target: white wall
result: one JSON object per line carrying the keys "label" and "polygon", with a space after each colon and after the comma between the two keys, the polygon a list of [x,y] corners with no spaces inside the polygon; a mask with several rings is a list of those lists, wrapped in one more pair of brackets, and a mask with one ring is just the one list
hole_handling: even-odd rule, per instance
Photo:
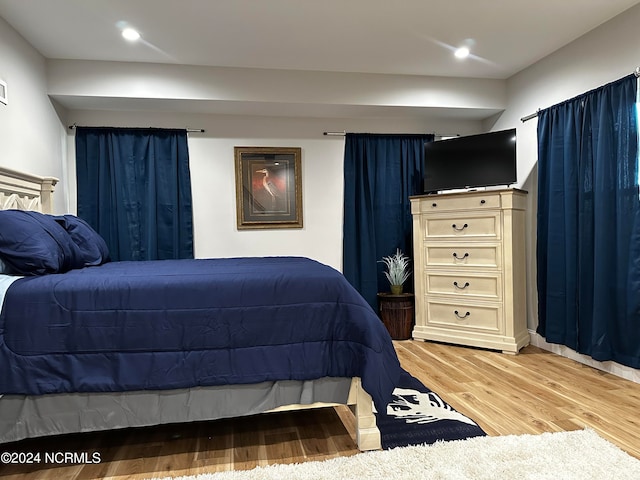
{"label": "white wall", "polygon": [[121,100],[139,105],[145,100],[171,102],[174,111],[185,105],[204,111],[212,107],[244,105],[246,114],[260,114],[263,106],[275,106],[278,115],[313,116],[306,112],[318,106],[335,111],[354,110],[375,107],[418,109],[459,109],[464,110],[483,109],[500,111],[505,107],[506,93],[504,80],[423,76],[259,69],[73,60],[51,60],[48,65],[48,92],[55,97],[69,97],[86,101],[89,97],[116,105],[126,105]]}
{"label": "white wall", "polygon": [[[59,119],[55,109],[47,94],[45,62],[41,55],[36,51],[0,17],[0,78],[8,84],[8,105],[0,104],[0,165],[10,168],[44,176],[63,177],[63,156],[66,156],[66,131]],[[64,190],[55,192],[54,209],[59,212],[64,208]]]}
{"label": "white wall", "polygon": [[[535,252],[537,189],[537,119],[522,123],[520,119],[527,115],[551,106],[632,73],[640,64],[637,27],[640,23],[640,4],[599,27],[511,78],[507,82],[507,109],[487,126],[496,130],[517,127],[519,184],[529,192],[527,263],[528,307],[528,327],[534,331],[538,323],[535,259]],[[540,345],[597,367],[639,381],[640,375],[636,372],[621,373],[627,368],[616,365],[603,365],[567,350],[546,345],[539,339],[534,338]]]}
{"label": "white wall", "polygon": [[518,127],[518,141],[522,141],[522,147],[518,152],[519,165],[525,178],[529,176],[537,161],[535,143],[530,140],[535,139],[537,120],[521,123],[521,117],[551,106],[632,73],[640,64],[638,50],[637,27],[640,20],[640,6],[639,4],[509,79],[507,83],[507,107],[492,128],[496,129]]}
{"label": "white wall", "polygon": [[[206,133],[189,135],[190,162],[193,181],[195,252],[197,257],[273,255],[304,255],[342,269],[343,167],[344,138],[323,136],[324,131],[467,134],[482,131],[481,116],[503,110],[506,104],[506,84],[502,80],[326,72],[315,72],[67,60],[48,60],[47,85],[49,95],[69,106],[68,121],[80,125],[97,126],[203,128]],[[236,224],[234,146],[269,146],[298,147],[302,149],[303,206],[304,228],[250,231],[237,231]],[[75,182],[73,137],[70,132],[66,182],[70,210],[75,211]]]}
{"label": "white wall", "polygon": [[[189,148],[194,208],[194,241],[196,258],[237,256],[298,255],[310,257],[342,270],[343,171],[344,137],[324,136],[324,131],[343,131],[405,133],[443,131],[447,132],[476,133],[481,128],[479,122],[442,120],[428,122],[417,119],[371,119],[266,117],[231,115],[198,115],[186,113],[90,111],[69,111],[69,118],[78,125],[143,126],[204,128],[206,133],[189,133]],[[234,146],[263,146],[302,147],[303,229],[290,229],[238,231],[236,227],[236,202],[234,160]],[[75,199],[75,179],[73,139],[71,134],[69,145],[69,175],[66,183],[70,186],[70,198]],[[75,212],[75,200],[69,207]]]}

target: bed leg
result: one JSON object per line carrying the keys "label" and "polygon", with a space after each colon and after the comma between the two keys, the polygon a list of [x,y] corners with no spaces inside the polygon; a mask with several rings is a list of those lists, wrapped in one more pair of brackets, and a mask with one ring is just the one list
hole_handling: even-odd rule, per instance
{"label": "bed leg", "polygon": [[353,383],[355,398],[355,403],[352,407],[355,418],[356,426],[356,439],[359,450],[363,451],[376,450],[381,450],[381,440],[380,433],[377,427],[375,415],[373,412],[373,404],[371,396],[363,389],[359,378],[355,378]]}

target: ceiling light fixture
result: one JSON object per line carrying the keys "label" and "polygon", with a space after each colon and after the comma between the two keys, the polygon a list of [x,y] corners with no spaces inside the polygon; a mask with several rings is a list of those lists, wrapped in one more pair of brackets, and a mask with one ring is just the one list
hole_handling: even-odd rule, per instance
{"label": "ceiling light fixture", "polygon": [[125,28],[122,32],[122,36],[126,39],[130,41],[135,41],[139,39],[140,35],[135,29],[131,28]]}
{"label": "ceiling light fixture", "polygon": [[468,47],[461,47],[456,50],[455,50],[454,54],[456,58],[463,59],[468,57],[470,53],[470,51]]}

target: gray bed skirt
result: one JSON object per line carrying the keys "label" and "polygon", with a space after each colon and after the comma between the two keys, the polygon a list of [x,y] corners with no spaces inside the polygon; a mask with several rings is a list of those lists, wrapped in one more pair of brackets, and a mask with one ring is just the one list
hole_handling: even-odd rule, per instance
{"label": "gray bed skirt", "polygon": [[307,405],[318,402],[346,404],[351,384],[351,378],[324,378],[311,381],[284,381],[245,385],[234,385],[161,391],[143,391],[116,393],[84,393],[31,396],[5,395],[0,397],[0,444],[34,437],[166,424],[219,419],[257,414],[283,406],[296,404]]}

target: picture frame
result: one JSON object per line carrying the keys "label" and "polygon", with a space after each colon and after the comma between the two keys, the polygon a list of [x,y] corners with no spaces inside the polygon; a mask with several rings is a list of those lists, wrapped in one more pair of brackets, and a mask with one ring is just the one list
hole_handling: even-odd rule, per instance
{"label": "picture frame", "polygon": [[301,147],[234,147],[236,188],[237,229],[268,229],[303,228],[301,158]]}

